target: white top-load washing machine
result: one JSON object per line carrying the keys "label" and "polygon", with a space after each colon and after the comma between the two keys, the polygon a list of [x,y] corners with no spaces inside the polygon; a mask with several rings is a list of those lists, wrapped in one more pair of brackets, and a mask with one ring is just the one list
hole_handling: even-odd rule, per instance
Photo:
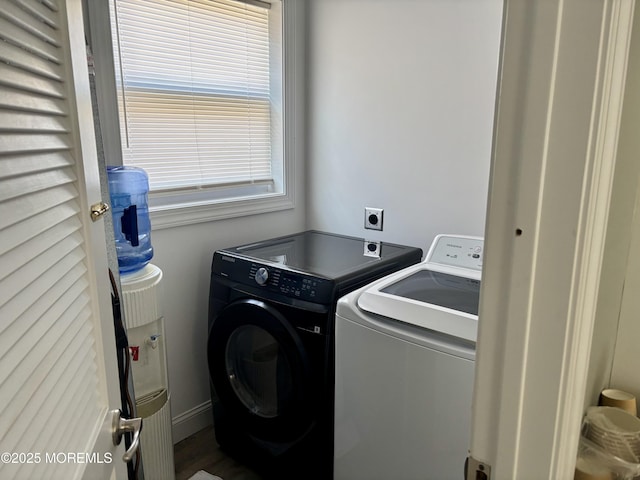
{"label": "white top-load washing machine", "polygon": [[469,445],[479,298],[483,253],[483,238],[454,235],[437,235],[423,262],[399,271],[347,295],[339,300],[336,312],[335,351],[335,411],[334,476],[335,480],[416,479],[462,479]]}

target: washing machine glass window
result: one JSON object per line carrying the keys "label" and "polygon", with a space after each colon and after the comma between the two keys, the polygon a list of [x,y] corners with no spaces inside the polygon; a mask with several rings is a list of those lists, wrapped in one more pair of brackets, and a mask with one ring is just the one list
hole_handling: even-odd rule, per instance
{"label": "washing machine glass window", "polygon": [[267,418],[272,418],[278,415],[282,407],[283,400],[291,399],[294,388],[292,381],[292,370],[288,358],[281,350],[277,340],[267,331],[255,325],[245,325],[233,331],[228,341],[226,351],[226,361],[227,373],[232,387],[238,397],[247,408],[256,415]]}
{"label": "washing machine glass window", "polygon": [[291,440],[297,438],[307,430],[312,422],[309,405],[313,403],[310,381],[311,373],[308,356],[298,333],[278,310],[265,302],[253,299],[242,299],[229,304],[220,314],[210,331],[208,352],[211,377],[218,395],[240,425],[250,429],[256,437],[268,441]]}

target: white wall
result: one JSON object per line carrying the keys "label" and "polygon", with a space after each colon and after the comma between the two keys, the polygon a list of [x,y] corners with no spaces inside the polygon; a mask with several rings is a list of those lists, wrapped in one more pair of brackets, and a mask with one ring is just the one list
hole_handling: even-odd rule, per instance
{"label": "white wall", "polygon": [[[502,0],[315,0],[310,2],[308,70],[309,80],[309,117],[307,199],[308,226],[312,228],[418,246],[426,250],[435,234],[443,232],[482,235],[484,230],[501,22]],[[384,232],[363,230],[364,206],[384,208]]]}

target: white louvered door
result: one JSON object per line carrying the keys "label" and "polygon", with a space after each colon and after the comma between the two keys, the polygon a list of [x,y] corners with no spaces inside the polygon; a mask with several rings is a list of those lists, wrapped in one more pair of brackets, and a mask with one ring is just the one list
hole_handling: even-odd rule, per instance
{"label": "white louvered door", "polygon": [[122,445],[116,449],[111,438],[111,412],[120,402],[103,221],[91,222],[88,206],[101,200],[89,90],[80,0],[0,0],[0,198],[0,479],[24,479],[127,478]]}

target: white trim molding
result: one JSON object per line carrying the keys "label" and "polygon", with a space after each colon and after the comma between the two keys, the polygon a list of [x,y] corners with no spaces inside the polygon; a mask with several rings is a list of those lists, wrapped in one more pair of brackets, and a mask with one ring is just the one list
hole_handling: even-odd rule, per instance
{"label": "white trim molding", "polygon": [[191,205],[180,208],[150,208],[150,217],[152,225],[152,230],[156,230],[198,223],[250,215],[254,215],[295,208],[294,195],[295,191],[294,172],[293,164],[286,178],[291,179],[287,188],[287,193],[274,195],[236,200],[228,200],[215,203],[208,203],[201,205]]}
{"label": "white trim molding", "polygon": [[495,123],[481,303],[472,431],[471,457],[492,466],[492,479],[552,479],[573,477],[587,380],[590,351],[613,180],[634,5],[634,0],[587,2],[576,0],[506,0],[505,4],[498,100]]}
{"label": "white trim molding", "polygon": [[212,407],[211,401],[209,400],[186,411],[172,418],[172,426],[173,442],[175,444],[201,430],[211,425],[213,420]]}

